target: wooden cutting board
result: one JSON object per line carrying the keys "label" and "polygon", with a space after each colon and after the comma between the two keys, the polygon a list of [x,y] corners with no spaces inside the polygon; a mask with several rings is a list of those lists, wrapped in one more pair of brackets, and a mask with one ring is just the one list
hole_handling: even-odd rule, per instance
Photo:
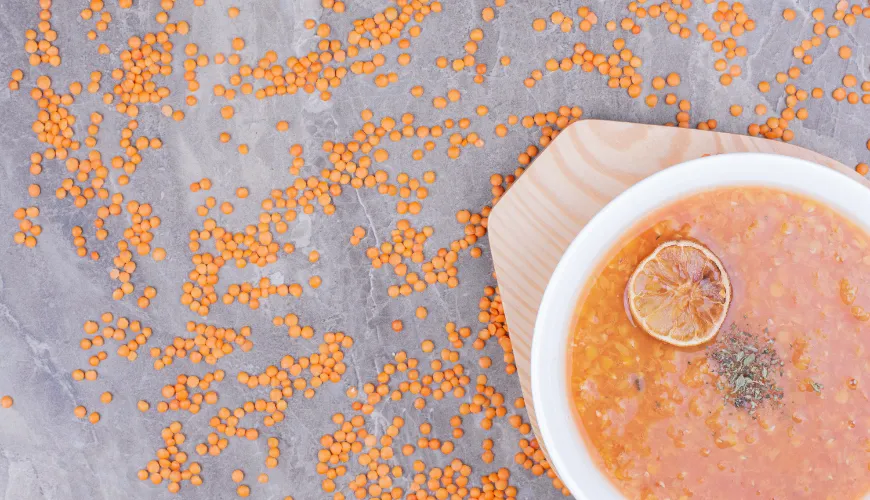
{"label": "wooden cutting board", "polygon": [[531,393],[530,358],[536,315],[549,278],[567,247],[585,224],[607,203],[631,185],[664,168],[709,154],[744,152],[774,153],[799,158],[837,169],[870,186],[868,182],[841,163],[806,149],[778,141],[724,133],[608,121],[586,120],[577,122],[565,129],[537,159],[499,202],[489,218],[488,233],[495,269],[526,406],[535,434],[539,435],[535,415],[534,401]]}

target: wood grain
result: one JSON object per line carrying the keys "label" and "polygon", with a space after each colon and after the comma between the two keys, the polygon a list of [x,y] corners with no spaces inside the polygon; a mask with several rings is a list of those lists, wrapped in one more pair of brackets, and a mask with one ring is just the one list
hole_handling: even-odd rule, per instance
{"label": "wood grain", "polygon": [[836,169],[868,185],[867,181],[842,164],[812,151],[782,142],[724,133],[608,121],[586,120],[575,123],[561,133],[499,202],[489,218],[488,232],[493,259],[524,397],[534,431],[538,434],[533,398],[530,389],[530,356],[536,315],[547,283],[566,248],[585,224],[607,203],[631,185],[664,168],[709,154],[744,152],[774,153],[803,159]]}

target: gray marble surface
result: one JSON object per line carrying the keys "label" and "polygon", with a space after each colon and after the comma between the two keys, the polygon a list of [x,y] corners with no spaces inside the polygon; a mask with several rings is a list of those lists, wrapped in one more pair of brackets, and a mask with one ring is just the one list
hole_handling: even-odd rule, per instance
{"label": "gray marble surface", "polygon": [[[551,111],[562,105],[581,106],[586,117],[653,123],[673,121],[676,108],[662,105],[652,109],[621,91],[609,89],[602,75],[576,70],[548,74],[531,90],[522,81],[548,59],[569,56],[577,41],[603,52],[621,32],[607,32],[603,24],[626,16],[628,2],[590,1],[600,23],[590,32],[532,31],[532,20],[558,9],[575,18],[579,2],[509,0],[490,23],[482,22],[479,11],[493,2],[445,0],[443,12],[429,16],[410,46],[411,64],[398,66],[396,44],[382,50],[399,81],[380,89],[370,76],[347,77],[328,102],[304,93],[261,101],[245,95],[235,101],[236,119],[226,123],[218,113],[224,101],[212,95],[211,87],[229,76],[229,66],[210,65],[199,70],[199,106],[189,109],[181,104],[186,92],[180,67],[165,82],[174,92],[167,102],[186,111],[186,119],[178,123],[161,116],[159,106],[141,106],[140,133],[163,139],[163,149],[147,152],[129,187],[108,183],[128,199],[151,202],[164,223],[155,232],[155,245],[168,249],[166,262],[139,257],[135,282],[155,286],[159,294],[148,309],[140,310],[131,299],[112,300],[111,259],[120,224],[113,221],[114,236],[101,243],[89,236],[89,246],[104,256],[98,263],[76,257],[69,231],[79,224],[91,235],[94,207],[79,211],[52,193],[67,174],[61,161],[46,161],[38,181],[28,174],[29,154],[44,149],[30,129],[38,108],[28,94],[38,75],[48,74],[59,89],[100,69],[104,75],[99,95],[82,94],[71,108],[83,133],[89,112],[100,111],[105,117],[97,146],[107,158],[119,153],[117,130],[126,121],[102,101],[126,38],[156,29],[157,2],[137,1],[130,11],[106,1],[114,20],[95,42],[85,37],[94,22],[78,17],[86,3],[55,0],[51,18],[63,59],[61,67],[29,67],[23,47],[25,30],[37,25],[37,1],[0,0],[0,78],[21,67],[26,72],[21,91],[0,90],[0,394],[13,395],[14,407],[0,410],[0,494],[5,500],[171,498],[165,487],[137,480],[136,474],[163,444],[159,431],[175,419],[184,423],[188,454],[203,465],[203,486],[182,485],[181,498],[235,498],[231,470],[244,469],[254,498],[332,498],[321,491],[315,467],[320,435],[335,428],[328,420],[334,412],[352,413],[346,388],[370,382],[398,349],[429,359],[418,350],[422,339],[434,340],[438,349],[448,346],[443,326],[449,321],[478,330],[478,303],[484,287],[495,283],[485,241],[483,259],[461,258],[458,288],[435,287],[407,298],[389,299],[385,289],[396,280],[388,269],[372,270],[364,248],[387,238],[397,222],[394,198],[348,188],[336,201],[336,214],[299,217],[285,237],[298,251],[267,268],[223,269],[221,283],[264,277],[302,283],[317,273],[324,285],[296,300],[271,296],[255,312],[240,304],[214,307],[205,322],[253,329],[254,350],[224,357],[216,367],[227,371],[227,380],[213,386],[221,400],[197,414],[154,412],[162,388],[180,373],[201,374],[214,368],[182,361],[155,372],[146,349],[165,345],[198,317],[179,303],[181,283],[191,267],[187,233],[202,224],[194,211],[205,195],[190,192],[187,185],[206,176],[214,181],[210,194],[225,201],[239,185],[252,191],[221,223],[238,230],[255,219],[269,190],[290,185],[288,147],[295,142],[304,145],[307,175],[328,164],[320,144],[325,140],[348,140],[361,125],[360,111],[370,107],[377,117],[414,113],[417,125],[468,117],[487,145],[465,148],[458,160],[447,159],[445,138],[421,162],[410,159],[416,141],[389,143],[390,158],[382,167],[393,175],[436,170],[438,177],[413,224],[434,226],[436,235],[426,244],[429,254],[463,234],[454,213],[461,208],[476,211],[490,202],[489,174],[513,172],[520,152],[538,140],[539,130],[514,127],[506,138],[497,138],[492,130],[509,116]],[[739,39],[748,49],[741,76],[725,89],[712,65],[718,57],[695,33],[688,41],[668,34],[663,20],[644,19],[642,34],[627,37],[628,47],[641,58],[646,91],[653,76],[679,72],[683,79],[675,94],[692,102],[691,125],[714,117],[723,131],[745,133],[758,103],[778,112],[785,107],[782,85],[763,95],[756,85],[795,64],[791,47],[812,35],[811,9],[824,6],[829,24],[836,1],[746,1],[757,28]],[[262,431],[281,440],[280,466],[265,470],[266,443],[235,440],[220,457],[199,457],[192,449],[209,431],[208,420],[220,406],[233,407],[266,391],[249,391],[234,380],[238,371],[259,372],[285,355],[312,352],[314,342],[289,339],[270,319],[293,311],[318,332],[345,331],[357,341],[347,353],[348,372],[339,384],[328,384],[309,400],[297,395],[289,400],[286,421]],[[343,40],[354,19],[370,16],[389,4],[386,0],[349,0],[346,15],[325,11],[317,0],[264,0],[242,5],[238,19],[227,18],[228,0],[206,0],[204,8],[178,0],[170,18],[190,21],[191,34],[174,38],[177,66],[186,43],[195,43],[209,56],[230,50],[231,37],[242,36],[248,44],[241,52],[248,62],[272,49],[280,59],[312,51],[318,39],[302,25],[308,17],[331,24],[335,36]],[[870,21],[861,17],[836,40],[824,39],[797,84],[801,89],[823,88],[826,98],[808,101],[809,119],[794,123],[795,143],[821,152],[850,165],[870,161],[868,106],[835,102],[830,96],[847,72],[870,80]],[[483,474],[508,466],[521,499],[561,498],[546,477],[534,477],[513,462],[520,436],[503,418],[484,432],[479,415],[465,418],[465,435],[450,458],[429,450],[413,456],[442,467],[457,456],[473,467],[473,484]],[[79,348],[83,322],[108,311],[144,322],[155,331],[136,363],[109,356],[96,382],[73,382],[70,371],[86,367],[88,355]],[[396,444],[416,443],[420,422],[433,422],[436,437],[449,438],[448,420],[463,402],[448,398],[417,412],[407,397],[401,403],[381,403],[368,421],[369,430],[379,434],[392,416],[403,415],[407,424]],[[473,377],[483,372],[510,403],[520,395],[517,379],[504,373],[500,347],[492,341],[482,353],[466,345],[461,358]],[[459,58],[471,28],[485,29],[476,60],[488,64],[485,83],[472,83],[473,73],[438,69],[435,57]],[[15,208],[38,205],[43,232],[35,249],[13,244]],[[698,1],[688,12],[690,29],[709,19],[714,6]],[[462,99],[440,111],[430,101],[453,87],[462,90]],[[81,404],[103,415],[96,426],[75,417],[72,408]],[[481,440],[494,439],[495,463],[481,461]],[[356,248],[347,242],[355,225],[366,227],[369,236]],[[26,193],[31,181],[42,185],[43,196],[33,201]],[[853,47],[853,58],[844,61],[836,53],[841,44]],[[476,366],[481,353],[496,360],[488,371]],[[787,6],[796,10],[799,19],[789,24],[781,16]],[[415,100],[408,91],[413,85],[424,85],[426,96]],[[394,460],[405,468],[404,487],[412,475],[409,458]],[[727,111],[732,103],[744,106],[744,115],[735,119]],[[135,408],[139,398],[152,402],[152,410],[143,414]],[[289,132],[278,133],[273,126],[281,119],[290,122]],[[413,318],[419,304],[429,308],[426,320]],[[115,394],[111,405],[98,402],[103,390]],[[402,318],[406,330],[395,334],[389,324]],[[321,260],[311,265],[304,256],[316,248]],[[234,151],[240,141],[251,146],[247,157]],[[112,56],[97,55],[98,43],[108,44]],[[232,133],[231,145],[218,142],[220,131]],[[261,471],[270,473],[267,485],[254,480]],[[473,110],[484,103],[489,115],[480,117]],[[513,58],[509,67],[498,64],[504,54]],[[352,460],[351,477],[363,469]]]}

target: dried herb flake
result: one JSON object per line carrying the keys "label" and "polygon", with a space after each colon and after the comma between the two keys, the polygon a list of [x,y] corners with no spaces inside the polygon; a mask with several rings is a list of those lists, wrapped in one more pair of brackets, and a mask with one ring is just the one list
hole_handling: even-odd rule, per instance
{"label": "dried herb flake", "polygon": [[[756,335],[742,330],[732,325],[730,329],[719,333],[715,341],[707,350],[707,356],[711,361],[711,367],[718,376],[717,389],[721,391],[726,402],[739,409],[744,409],[753,415],[762,406],[779,404],[783,397],[783,390],[778,386],[776,378],[782,376],[784,364],[776,351],[773,339]],[[822,386],[813,382],[813,389],[820,393]]]}

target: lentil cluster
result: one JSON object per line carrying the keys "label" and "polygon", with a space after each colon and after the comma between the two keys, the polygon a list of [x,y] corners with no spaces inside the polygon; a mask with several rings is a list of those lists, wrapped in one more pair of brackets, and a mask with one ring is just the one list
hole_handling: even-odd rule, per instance
{"label": "lentil cluster", "polygon": [[[182,20],[174,0],[142,7],[129,0],[91,0],[76,14],[84,32],[59,35],[52,26],[52,0],[38,0],[39,10],[23,37],[22,68],[9,68],[8,92],[33,115],[29,133],[39,147],[21,161],[34,179],[23,188],[29,201],[11,213],[14,225],[6,236],[24,252],[42,252],[43,226],[73,213],[77,223],[51,240],[104,273],[112,301],[82,313],[81,364],[67,367],[72,382],[98,386],[99,398],[79,401],[68,409],[74,417],[98,426],[108,406],[129,399],[140,412],[166,426],[153,440],[154,459],[140,465],[137,477],[176,493],[208,483],[212,466],[231,444],[249,440],[260,447],[263,462],[256,470],[232,470],[235,495],[261,497],[270,474],[296,474],[280,466],[287,447],[275,429],[297,419],[292,400],[320,398],[336,386],[344,399],[318,443],[305,443],[292,453],[306,457],[326,499],[532,498],[544,491],[568,495],[533,434],[524,405],[515,385],[498,387],[517,371],[508,327],[495,276],[464,295],[448,295],[464,281],[462,269],[486,267],[486,233],[491,210],[538,155],[565,128],[586,115],[575,102],[523,115],[496,102],[471,102],[475,85],[499,93],[538,92],[552,73],[588,73],[620,98],[641,99],[649,108],[666,107],[673,116],[665,125],[712,130],[750,110],[755,115],[744,133],[790,142],[819,99],[838,105],[870,105],[868,72],[849,32],[870,25],[870,2],[840,0],[808,12],[782,11],[782,20],[807,33],[788,61],[776,60],[757,89],[770,97],[761,102],[727,103],[716,117],[693,117],[687,82],[679,73],[648,70],[641,41],[645,33],[701,41],[722,88],[746,78],[749,52],[743,40],[759,27],[748,4],[711,0],[626,1],[620,16],[605,16],[606,5],[584,5],[572,10],[527,13],[517,0],[490,0],[468,23],[473,26],[461,40],[444,40],[437,53],[415,50],[417,38],[455,4],[433,0],[384,0],[376,11],[335,0],[321,0],[321,15],[292,24],[306,33],[298,53],[251,49],[243,32],[211,33],[205,14],[235,19],[256,14],[243,4],[222,10],[208,0],[192,0],[198,17]],[[266,124],[272,140],[284,144],[281,173],[246,186],[237,175],[180,178],[194,203],[187,213],[160,213],[161,193],[142,190],[135,180],[157,160],[165,141],[144,129],[170,134],[177,123],[203,116],[220,118],[218,129],[201,129],[196,146],[221,148],[230,163],[261,153],[244,129],[264,118],[250,111],[252,103],[313,98],[327,107],[338,93],[394,86],[400,80],[410,83],[409,109],[431,108],[436,119],[422,120],[410,112],[387,117],[375,101],[363,103],[354,131],[335,130],[304,142],[305,115]],[[368,327],[311,321],[305,312],[332,283],[320,274],[341,266],[343,273],[363,276],[370,293],[404,305],[402,317],[372,318]],[[425,211],[431,195],[482,175],[475,168],[476,150],[501,150],[511,134],[531,137],[516,153],[516,162],[489,176],[489,193],[478,206],[456,205],[455,220],[433,225]],[[508,79],[515,54],[500,51],[494,27],[520,10],[528,22],[514,29],[565,39],[519,79]],[[365,265],[326,262],[324,248],[300,250],[297,229],[306,220],[324,228],[353,208],[357,199],[368,222],[341,236],[343,245]],[[63,82],[55,68],[67,68],[63,43],[78,43],[80,35],[112,69],[74,68],[84,81]],[[124,364],[146,365],[142,376],[159,380],[159,393],[119,394],[104,390]],[[836,57],[860,70],[844,74],[837,88],[816,87],[807,77],[807,69],[820,57]],[[429,317],[430,309],[445,307],[445,296],[479,303],[477,323],[457,316],[440,326]],[[191,318],[160,332],[151,328],[156,302],[177,306]],[[185,267],[167,289],[150,281],[173,261]],[[371,217],[362,196],[389,199],[389,217]],[[381,344],[389,356],[370,360],[354,354],[359,344]],[[389,346],[421,331],[424,338],[413,351]],[[440,171],[469,157],[460,178],[450,179]],[[165,218],[188,235],[180,246],[164,228]],[[554,490],[532,489],[532,477],[546,475]],[[147,22],[126,24],[134,7],[149,14]],[[271,318],[271,331],[251,327],[264,314]],[[257,350],[281,337],[284,351]],[[125,42],[112,46],[107,35],[120,29]],[[187,417],[203,412],[207,423],[197,428]],[[361,364],[377,368],[373,379],[360,375]],[[867,161],[854,166],[861,176],[870,172]],[[270,269],[287,264],[294,273],[272,273]],[[0,407],[12,408],[13,396],[2,396]],[[377,291],[374,276],[389,277]],[[423,72],[449,82],[423,80]]]}

